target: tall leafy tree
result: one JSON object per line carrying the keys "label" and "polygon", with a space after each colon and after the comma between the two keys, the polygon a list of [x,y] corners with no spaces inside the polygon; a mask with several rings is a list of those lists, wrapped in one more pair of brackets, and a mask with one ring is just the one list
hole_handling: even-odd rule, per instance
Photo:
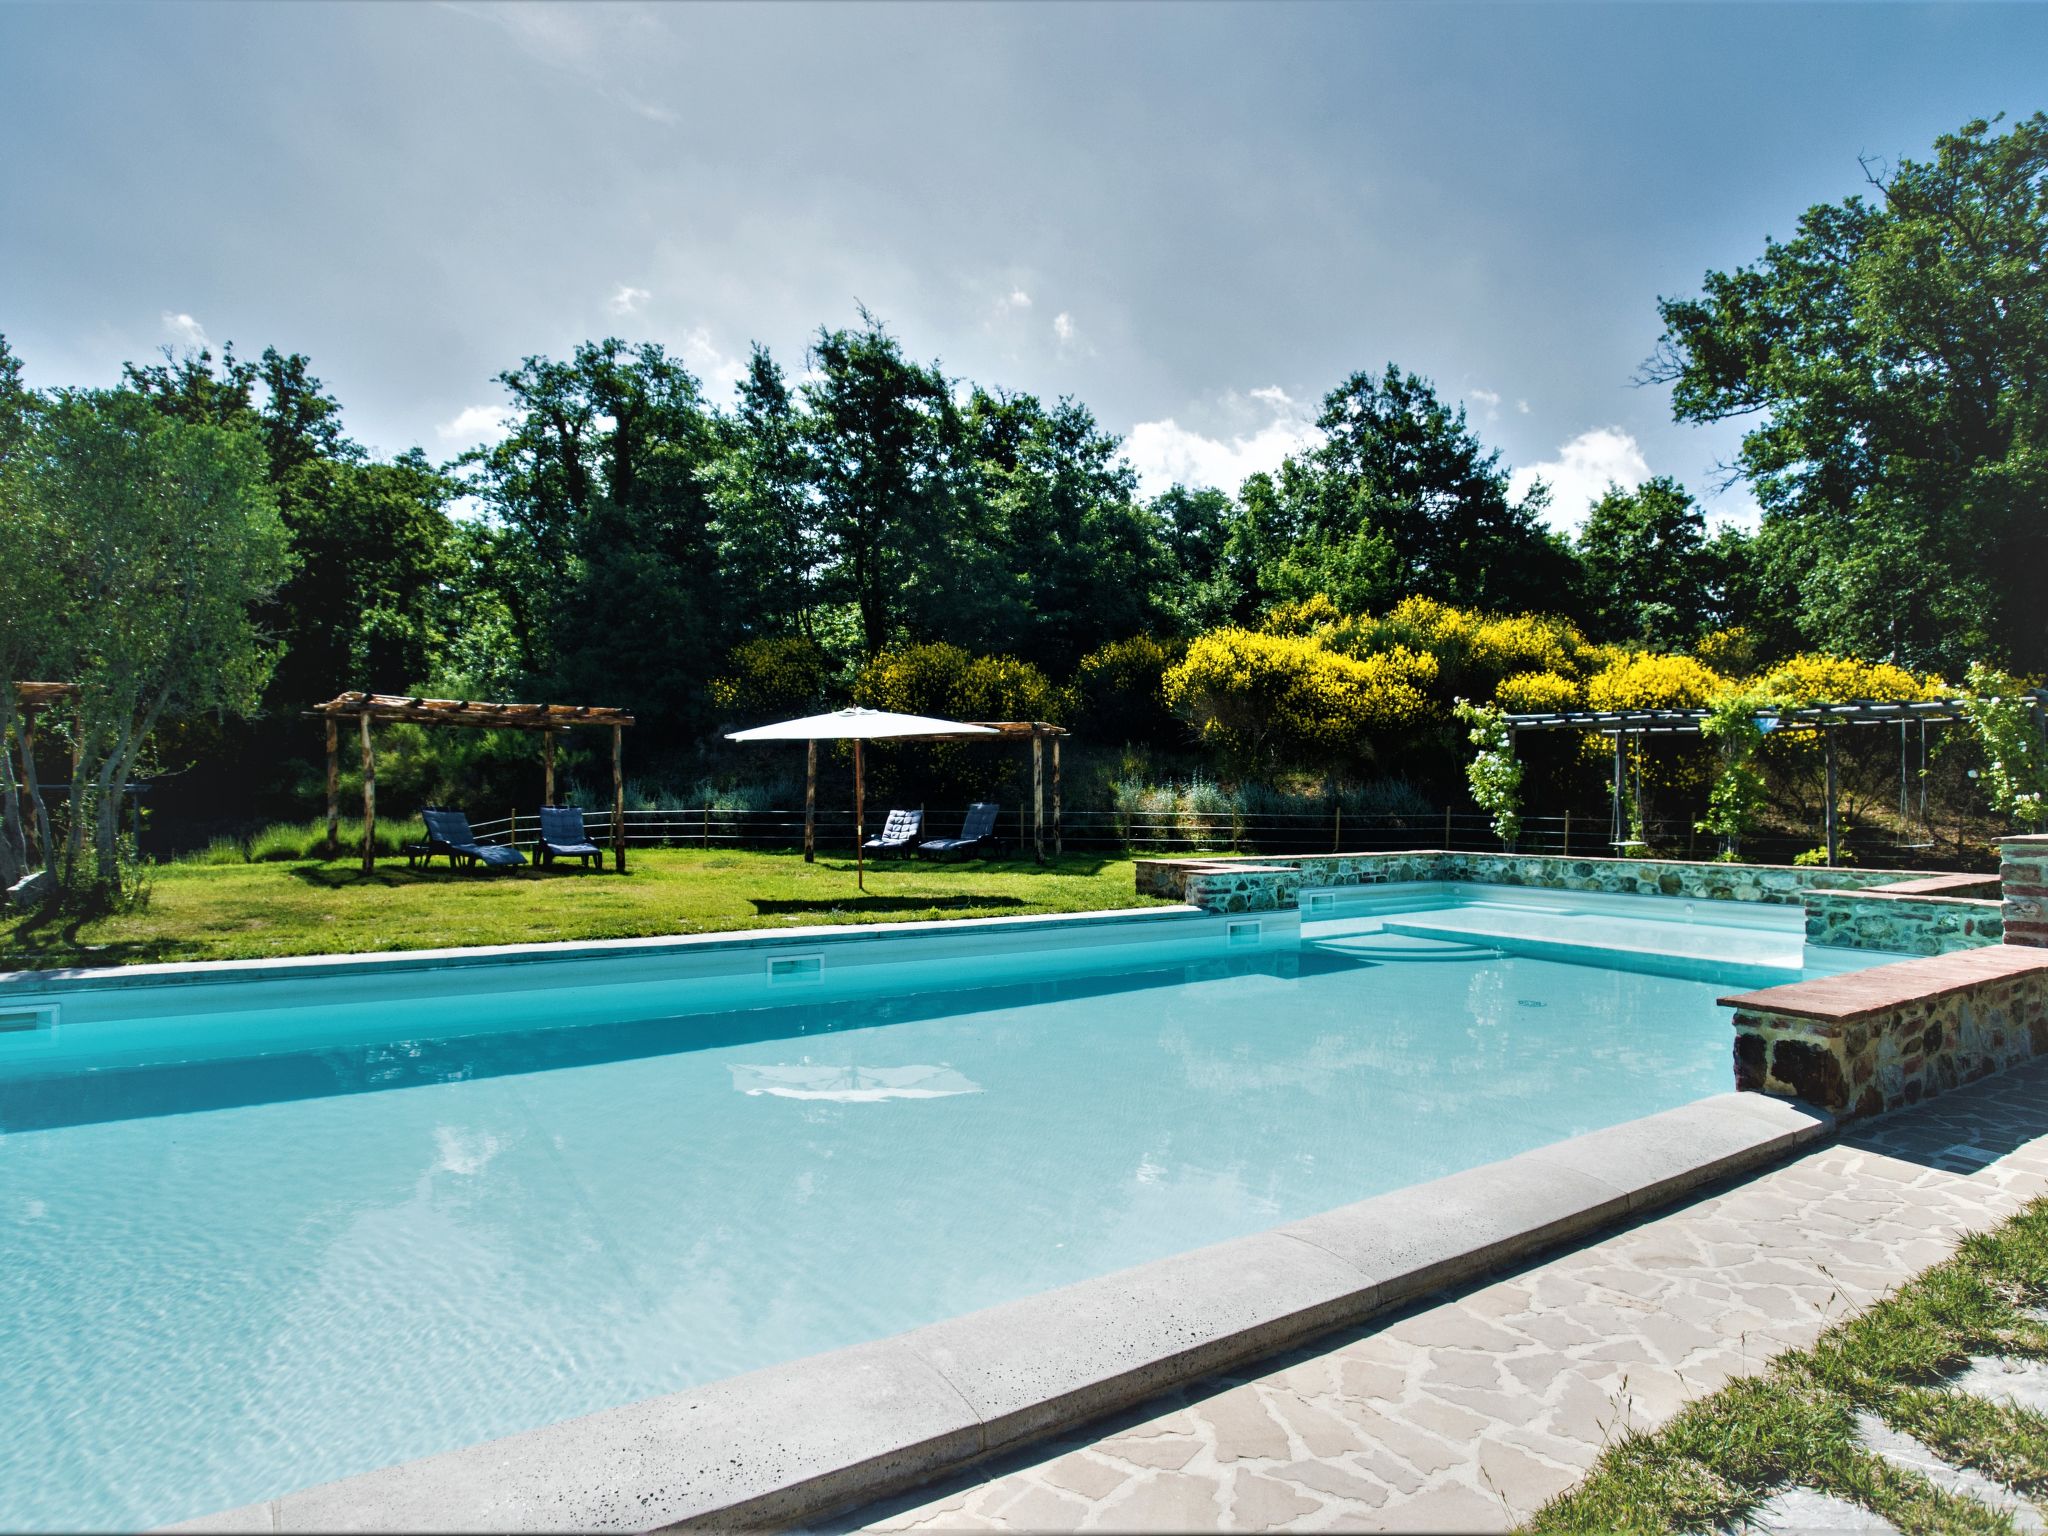
{"label": "tall leafy tree", "polygon": [[279,584],[290,565],[288,538],[265,473],[264,454],[253,431],[167,417],[140,391],[58,391],[35,410],[17,467],[7,473],[7,498],[38,540],[29,556],[55,579],[17,591],[48,606],[24,618],[45,637],[47,659],[81,689],[69,836],[62,864],[63,883],[74,893],[118,898],[125,882],[117,835],[122,785],[133,776],[152,731],[168,714],[213,709],[240,711],[255,705],[276,652],[255,623],[254,610]]}
{"label": "tall leafy tree", "polygon": [[984,634],[958,637],[1064,672],[1100,645],[1148,627],[1165,563],[1152,523],[1134,502],[1136,474],[1119,455],[1119,440],[1101,430],[1088,408],[1068,397],[1047,408],[1034,396],[976,390],[966,412],[978,470],[961,532],[966,539],[1004,555],[991,573],[1004,599]]}
{"label": "tall leafy tree", "polygon": [[1147,504],[1166,562],[1157,606],[1172,628],[1184,636],[1252,616],[1242,607],[1246,582],[1231,557],[1231,539],[1237,516],[1236,504],[1228,493],[1216,488],[1190,488],[1176,483]]}
{"label": "tall leafy tree", "polygon": [[504,440],[469,457],[473,487],[484,498],[503,532],[487,555],[532,686],[578,699],[628,705],[648,714],[648,737],[676,739],[702,719],[708,660],[722,654],[720,596],[713,541],[714,516],[707,473],[720,452],[716,429],[694,376],[658,344],[632,345],[612,338],[581,345],[567,363],[534,356],[500,376],[517,414]]}
{"label": "tall leafy tree", "polygon": [[1935,141],[1933,158],[1871,173],[1871,193],[1809,208],[1789,241],[1768,241],[1756,264],[1706,275],[1701,296],[1660,301],[1665,331],[1645,377],[1672,385],[1674,412],[1683,421],[1753,420],[1738,461],[1767,514],[1759,545],[1774,583],[1797,594],[1797,627],[1810,644],[1954,671],[1984,650],[2026,671],[2048,667],[2048,605],[2040,600],[2041,571],[2048,570],[2048,169],[2048,114],[2037,113],[2000,132],[1981,119]]}
{"label": "tall leafy tree", "polygon": [[1613,483],[1591,509],[1576,539],[1583,580],[1582,614],[1595,639],[1640,642],[1670,649],[1688,644],[1705,628],[1714,605],[1705,567],[1706,525],[1701,510],[1677,480],[1659,476],[1628,491]]}
{"label": "tall leafy tree", "polygon": [[972,464],[964,423],[947,380],[937,365],[915,364],[874,315],[862,309],[860,328],[821,329],[809,352],[814,376],[804,384],[805,430],[819,501],[824,583],[830,593],[854,607],[863,654],[878,655],[908,622],[927,635],[988,604],[994,552],[958,536],[970,499]]}
{"label": "tall leafy tree", "polygon": [[736,630],[764,636],[814,635],[821,553],[818,507],[812,485],[812,463],[797,402],[780,366],[763,346],[754,346],[739,386],[737,411],[721,423],[724,450],[706,472],[715,522],[717,556]]}
{"label": "tall leafy tree", "polygon": [[1326,395],[1318,422],[1324,442],[1296,460],[1297,482],[1280,477],[1282,496],[1297,508],[1296,568],[1331,572],[1348,584],[1351,606],[1416,592],[1459,604],[1509,611],[1553,603],[1570,578],[1571,562],[1566,546],[1541,523],[1547,491],[1510,498],[1507,472],[1471,431],[1464,408],[1445,405],[1429,382],[1390,363],[1380,375],[1357,373]]}

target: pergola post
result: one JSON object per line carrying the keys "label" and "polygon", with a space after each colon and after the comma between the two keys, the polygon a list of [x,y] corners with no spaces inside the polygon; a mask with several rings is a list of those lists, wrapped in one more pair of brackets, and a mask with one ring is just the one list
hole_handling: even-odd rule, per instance
{"label": "pergola post", "polygon": [[363,816],[361,866],[364,874],[371,874],[374,868],[375,794],[375,774],[370,712],[365,710],[358,714],[363,778]]}
{"label": "pergola post", "polygon": [[1612,795],[1611,844],[1616,847],[1622,846],[1625,838],[1624,779],[1623,734],[1618,729],[1614,734],[1614,754]]}
{"label": "pergola post", "polygon": [[338,843],[338,729],[334,718],[328,717],[325,721],[326,777],[326,845],[330,853],[336,851]]}
{"label": "pergola post", "polygon": [[615,724],[612,728],[612,770],[613,792],[612,825],[615,872],[625,873],[626,861],[622,759],[623,728]]}
{"label": "pergola post", "polygon": [[555,805],[555,778],[556,732],[549,730],[543,732],[544,793],[543,804],[550,806]]}
{"label": "pergola post", "polygon": [[815,862],[815,822],[817,766],[817,743],[814,739],[807,742],[807,762],[804,813],[803,855],[805,862]]}
{"label": "pergola post", "polygon": [[1058,859],[1063,856],[1063,833],[1061,771],[1061,738],[1056,734],[1052,739],[1052,821],[1054,858]]}
{"label": "pergola post", "polygon": [[1044,780],[1044,741],[1042,735],[1034,725],[1032,734],[1033,786],[1033,837],[1035,862],[1041,866],[1045,863],[1044,834],[1045,785]]}
{"label": "pergola post", "polygon": [[1825,838],[1827,862],[1831,868],[1838,862],[1839,835],[1837,801],[1838,789],[1838,777],[1835,732],[1833,727],[1824,729],[1826,787],[1825,792]]}

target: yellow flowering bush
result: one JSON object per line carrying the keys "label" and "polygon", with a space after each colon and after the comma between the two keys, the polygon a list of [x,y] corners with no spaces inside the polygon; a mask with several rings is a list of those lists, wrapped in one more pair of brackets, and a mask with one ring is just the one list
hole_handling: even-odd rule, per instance
{"label": "yellow flowering bush", "polygon": [[1693,654],[1703,663],[1715,671],[1730,677],[1746,676],[1754,670],[1756,640],[1745,627],[1735,626],[1711,632],[1700,638],[1693,647]]}
{"label": "yellow flowering bush", "polygon": [[1898,666],[1816,654],[1801,654],[1768,669],[1757,682],[1759,691],[1790,707],[1858,701],[1913,702],[1943,697],[1948,690],[1938,677],[1921,678]]}
{"label": "yellow flowering bush", "polygon": [[1346,656],[1313,637],[1280,635],[1230,628],[1208,632],[1191,643],[1185,656],[1165,673],[1163,687],[1168,703],[1193,725],[1202,742],[1236,767],[1253,768],[1324,761],[1354,752],[1366,732],[1417,720],[1429,706],[1424,692],[1437,678],[1437,664],[1433,656],[1398,646],[1367,657]]}
{"label": "yellow flowering bush", "polygon": [[1318,592],[1305,598],[1280,602],[1268,609],[1261,620],[1260,628],[1263,632],[1281,635],[1307,636],[1340,623],[1345,617],[1334,601],[1325,594]]}
{"label": "yellow flowering bush", "polygon": [[1728,686],[1728,680],[1691,656],[1647,653],[1627,656],[1607,666],[1588,681],[1586,693],[1588,706],[1596,710],[1647,709],[1680,709],[1701,706]]}
{"label": "yellow flowering bush", "polygon": [[1582,707],[1584,700],[1583,687],[1577,680],[1552,670],[1533,670],[1514,673],[1504,678],[1495,690],[1494,701],[1501,709],[1510,713],[1526,713],[1564,711]]}
{"label": "yellow flowering bush", "polygon": [[1554,617],[1528,614],[1483,620],[1475,627],[1468,661],[1473,670],[1503,677],[1522,672],[1576,675],[1579,669],[1579,655],[1585,646],[1584,638],[1570,622]]}
{"label": "yellow flowering bush", "polygon": [[708,685],[713,704],[736,719],[767,720],[813,712],[823,706],[832,668],[829,656],[813,640],[800,636],[758,638],[743,643],[730,652],[725,673]]}

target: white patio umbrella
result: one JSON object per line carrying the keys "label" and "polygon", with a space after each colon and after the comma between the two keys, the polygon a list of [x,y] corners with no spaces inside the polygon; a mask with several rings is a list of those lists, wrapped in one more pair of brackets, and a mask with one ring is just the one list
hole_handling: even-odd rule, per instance
{"label": "white patio umbrella", "polygon": [[851,707],[837,711],[728,733],[727,739],[735,741],[804,741],[810,744],[806,808],[806,843],[810,845],[815,783],[815,743],[820,740],[851,740],[854,745],[854,776],[856,796],[855,840],[858,887],[864,890],[864,797],[862,742],[872,739],[941,739],[1001,735],[990,727],[916,715]]}

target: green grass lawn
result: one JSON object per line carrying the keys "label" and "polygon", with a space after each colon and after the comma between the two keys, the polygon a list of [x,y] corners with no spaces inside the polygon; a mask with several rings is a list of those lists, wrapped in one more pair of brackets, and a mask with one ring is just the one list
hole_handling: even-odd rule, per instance
{"label": "green grass lawn", "polygon": [[1766,1370],[1686,1407],[1655,1435],[1629,1435],[1607,1451],[1584,1483],[1538,1512],[1525,1529],[1534,1536],[1702,1532],[1736,1526],[1780,1487],[1792,1481],[1861,1505],[1908,1533],[1947,1532],[2010,1536],[2015,1526],[2004,1513],[1936,1488],[1926,1477],[1891,1466],[1859,1443],[1854,1416],[1861,1409],[1926,1446],[1952,1465],[1974,1468],[2038,1503],[2048,1496],[2048,1417],[2005,1403],[1942,1390],[1943,1377],[1980,1355],[2048,1358],[2048,1326],[2039,1310],[2048,1300],[2048,1200],[2038,1200],[1997,1230],[1966,1240],[1958,1253],[1863,1313],[1829,1329],[1811,1349],[1780,1355]]}
{"label": "green grass lawn", "polygon": [[0,969],[233,959],[562,940],[618,938],[802,925],[1059,913],[1157,904],[1136,895],[1130,859],[1071,854],[1041,870],[1027,859],[946,864],[900,861],[868,865],[867,891],[856,890],[852,859],[822,856],[812,865],[793,853],[656,849],[630,852],[627,875],[527,868],[500,874],[409,870],[401,860],[384,861],[367,877],[353,863],[170,864],[154,869],[148,902],[138,910],[82,921],[70,917],[0,916]]}

